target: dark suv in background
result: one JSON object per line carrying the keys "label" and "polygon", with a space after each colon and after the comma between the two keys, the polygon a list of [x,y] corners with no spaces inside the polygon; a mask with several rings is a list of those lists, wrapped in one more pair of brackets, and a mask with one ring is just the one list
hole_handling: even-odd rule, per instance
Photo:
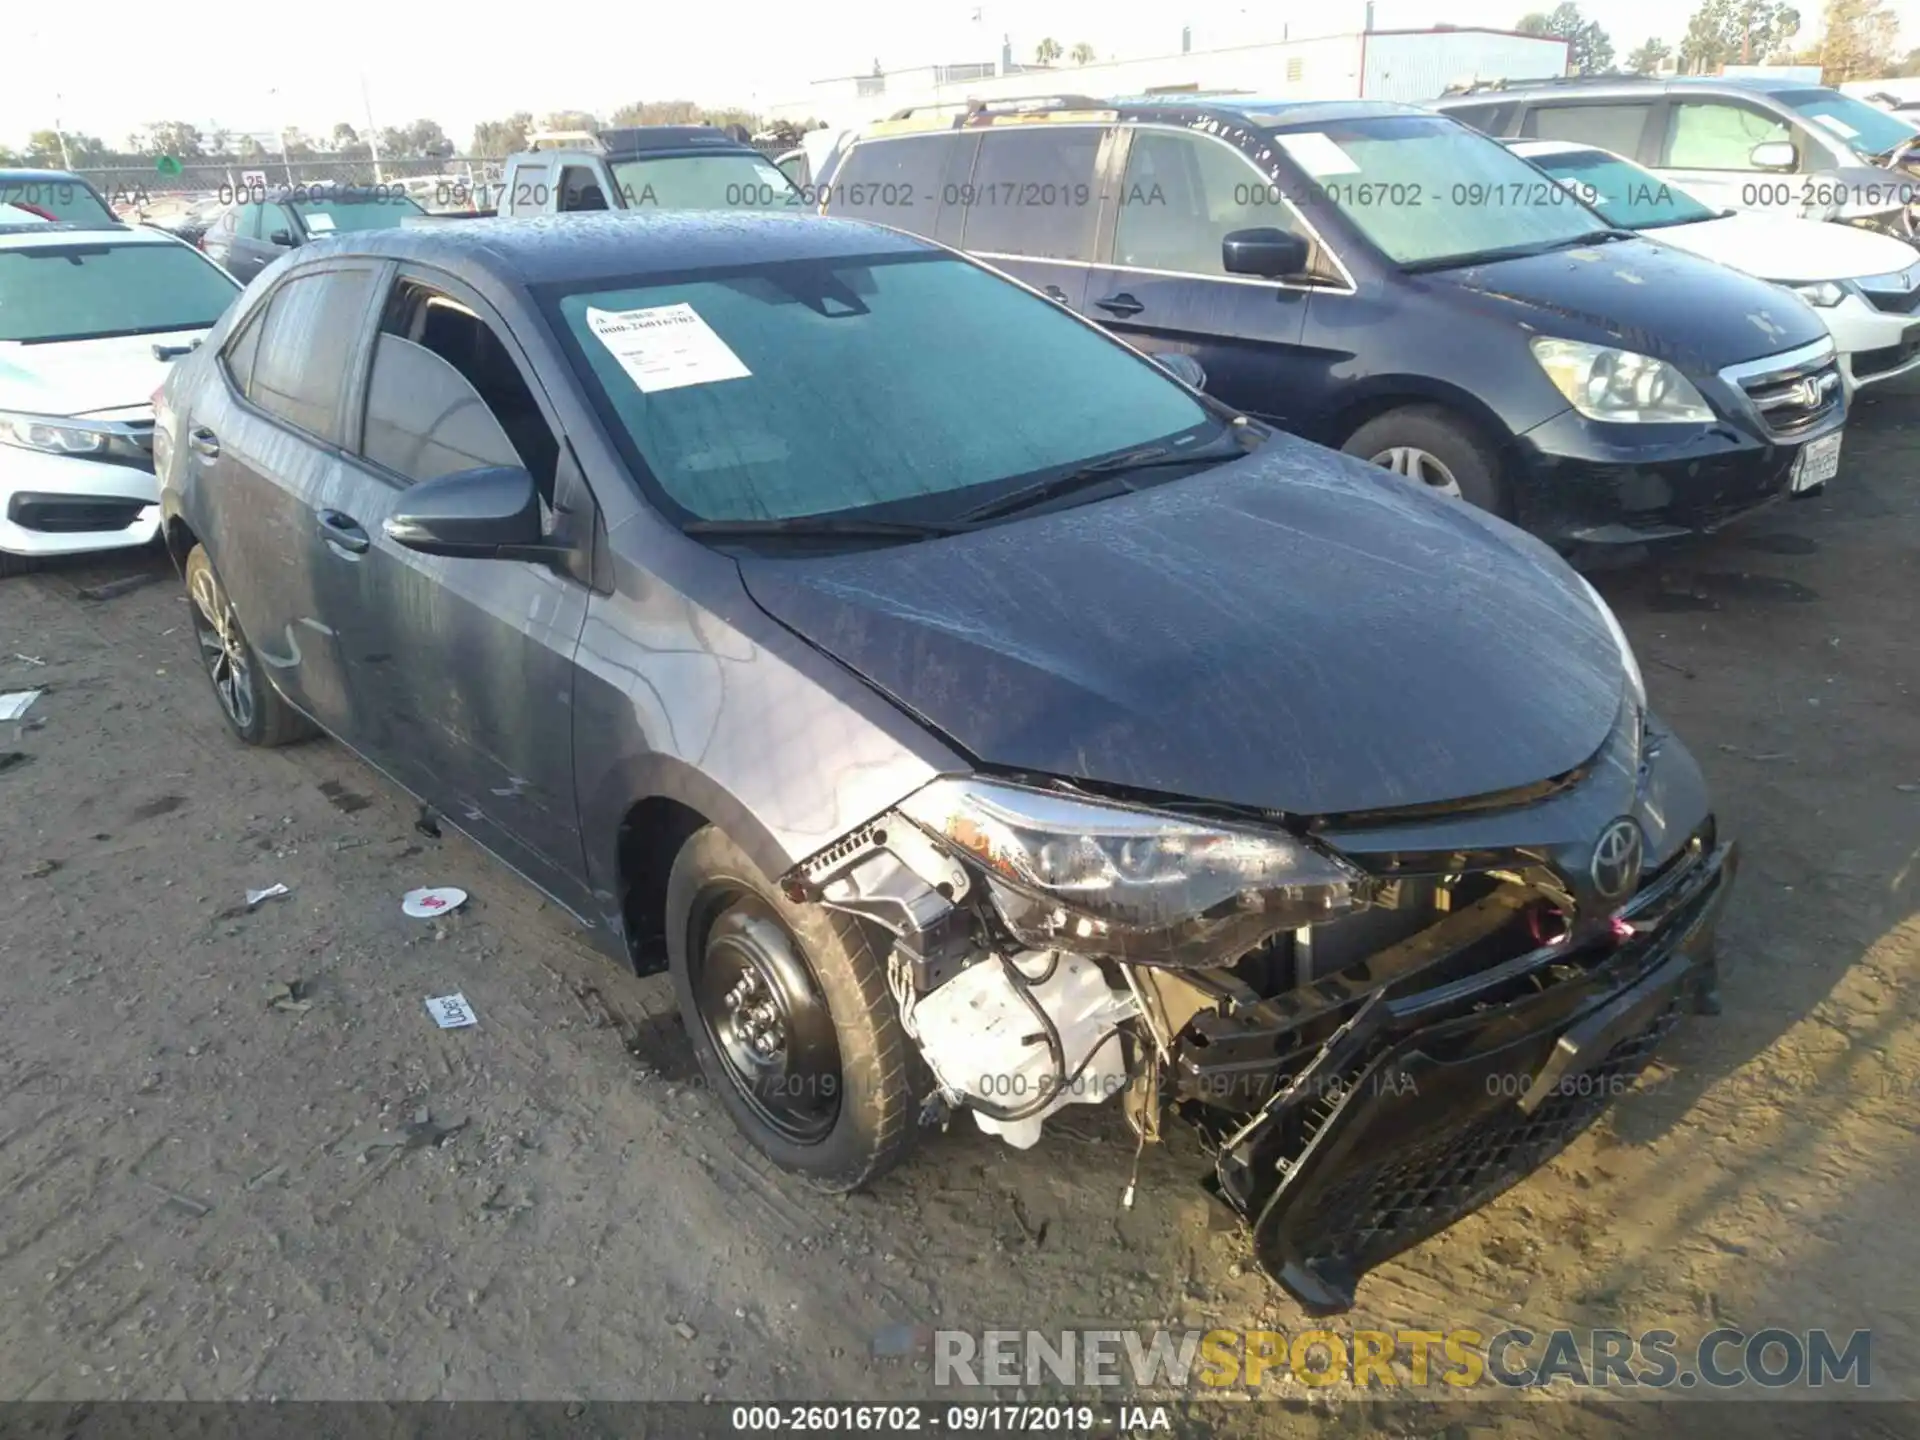
{"label": "dark suv in background", "polygon": [[1818,488],[1836,470],[1846,401],[1826,327],[1796,295],[1613,227],[1541,172],[1472,128],[1422,109],[1375,102],[1272,104],[1178,98],[1132,101],[1058,100],[925,118],[907,115],[865,131],[831,159],[818,193],[825,213],[883,222],[968,251],[1152,353],[1191,355],[1225,403],[1509,517],[1559,546],[1642,542],[1706,530],[1792,491]]}
{"label": "dark suv in background", "polygon": [[425,210],[399,188],[379,185],[318,185],[247,192],[207,227],[199,247],[244,283],[282,256],[311,240],[338,233],[397,227],[410,217],[425,216]]}
{"label": "dark suv in background", "polygon": [[1493,136],[1564,140],[1595,146],[1636,161],[1709,203],[1729,210],[1770,212],[1861,225],[1913,240],[1920,165],[1908,156],[1920,134],[1908,120],[1835,90],[1794,81],[1761,78],[1596,76],[1484,86],[1436,101],[1432,107]]}

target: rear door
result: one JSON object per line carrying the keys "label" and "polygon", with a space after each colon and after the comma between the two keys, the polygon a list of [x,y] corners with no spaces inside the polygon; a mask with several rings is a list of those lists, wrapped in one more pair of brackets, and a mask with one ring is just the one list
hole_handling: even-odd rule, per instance
{"label": "rear door", "polygon": [[[589,593],[585,579],[596,508],[523,353],[498,315],[465,286],[435,271],[400,270],[392,280],[366,362],[352,450],[333,495],[323,591],[355,689],[354,747],[510,864],[579,912],[588,909],[572,767],[573,664]],[[488,465],[519,465],[532,472],[541,490],[549,535],[577,541],[575,572],[527,562],[433,557],[399,546],[385,535],[384,522],[404,504],[409,486],[444,474]]]}
{"label": "rear door", "polygon": [[1100,124],[1032,123],[990,126],[980,132],[979,150],[968,181],[943,187],[949,205],[957,204],[963,215],[957,243],[968,252],[1015,276],[1058,302],[1077,309],[1083,304],[1101,213],[1100,177],[1119,132]]}
{"label": "rear door", "polygon": [[1284,426],[1297,427],[1315,409],[1326,386],[1326,363],[1302,350],[1307,309],[1316,287],[1225,274],[1221,241],[1234,230],[1273,227],[1296,231],[1308,239],[1314,266],[1332,265],[1273,177],[1254,166],[1241,151],[1221,139],[1182,129],[1142,126],[1119,130],[1127,143],[1119,156],[1123,180],[1116,186],[1109,258],[1089,271],[1083,313],[1146,352],[1191,354],[1207,371],[1207,390],[1230,405]]}
{"label": "rear door", "polygon": [[229,339],[219,359],[225,384],[207,386],[184,435],[189,464],[202,470],[201,491],[209,496],[201,537],[239,616],[242,628],[279,691],[333,734],[351,730],[351,705],[337,635],[323,613],[322,584],[329,559],[321,522],[344,468],[341,441],[362,331],[371,326],[376,270],[372,263],[344,261],[285,277]]}

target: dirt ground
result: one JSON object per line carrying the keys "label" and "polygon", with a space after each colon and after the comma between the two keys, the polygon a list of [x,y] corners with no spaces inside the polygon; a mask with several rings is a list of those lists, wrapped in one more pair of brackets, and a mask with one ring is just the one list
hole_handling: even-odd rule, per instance
{"label": "dirt ground", "polygon": [[[1210,1223],[1193,1144],[1147,1151],[1135,1208],[1120,1208],[1132,1150],[1118,1117],[1080,1109],[1024,1155],[959,1124],[865,1196],[823,1199],[758,1160],[695,1083],[664,979],[624,976],[588,949],[550,905],[462,839],[420,834],[413,805],[328,742],[258,753],[229,740],[192,651],[184,601],[164,558],[77,564],[0,583],[0,689],[45,688],[25,722],[1,730],[0,810],[0,1399],[810,1399],[928,1394],[926,1362],[872,1355],[883,1327],[1300,1327],[1298,1310],[1250,1266],[1242,1237]],[[1641,1088],[1543,1173],[1368,1280],[1355,1327],[1623,1326],[1874,1329],[1874,1392],[1920,1397],[1917,1097],[1920,1093],[1920,474],[1920,396],[1894,395],[1859,405],[1841,473],[1826,496],[1780,507],[1670,561],[1597,576],[1637,645],[1655,702],[1699,756],[1746,862],[1723,928],[1725,1014],[1685,1022]],[[1238,1429],[1622,1434],[1648,1423],[1631,1402],[1530,1407],[1495,1421],[1351,1412],[1322,1397],[1305,1410],[1264,1407]],[[400,893],[426,883],[461,885],[472,901],[438,922],[403,918]],[[1745,1432],[1840,1433],[1809,1405],[1757,1408]],[[421,1001],[458,990],[479,1024],[439,1032]],[[1885,1406],[1862,1425],[1894,1435],[1913,1407]],[[278,882],[292,893],[245,911],[245,891]]]}

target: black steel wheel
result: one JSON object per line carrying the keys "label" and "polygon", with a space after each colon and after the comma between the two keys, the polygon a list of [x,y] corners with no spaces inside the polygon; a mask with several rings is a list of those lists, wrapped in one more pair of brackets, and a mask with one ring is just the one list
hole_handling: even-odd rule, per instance
{"label": "black steel wheel", "polygon": [[785,896],[738,845],[715,826],[695,832],[676,857],[667,886],[666,923],[670,975],[702,1073],[745,1136],[774,1162],[833,1192],[854,1189],[898,1162],[917,1138],[919,1106],[933,1083],[903,1027],[873,935],[854,918]]}

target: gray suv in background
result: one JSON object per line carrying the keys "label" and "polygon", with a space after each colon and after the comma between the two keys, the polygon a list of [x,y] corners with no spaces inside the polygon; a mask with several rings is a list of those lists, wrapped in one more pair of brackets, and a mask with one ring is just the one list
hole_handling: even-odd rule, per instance
{"label": "gray suv in background", "polygon": [[1920,130],[1903,118],[1829,88],[1773,79],[1684,77],[1663,80],[1602,76],[1478,86],[1434,101],[1432,107],[1494,136],[1569,141],[1599,147],[1636,161],[1710,204],[1734,211],[1768,211],[1877,228],[1911,241],[1915,236],[1915,201],[1920,198]]}

